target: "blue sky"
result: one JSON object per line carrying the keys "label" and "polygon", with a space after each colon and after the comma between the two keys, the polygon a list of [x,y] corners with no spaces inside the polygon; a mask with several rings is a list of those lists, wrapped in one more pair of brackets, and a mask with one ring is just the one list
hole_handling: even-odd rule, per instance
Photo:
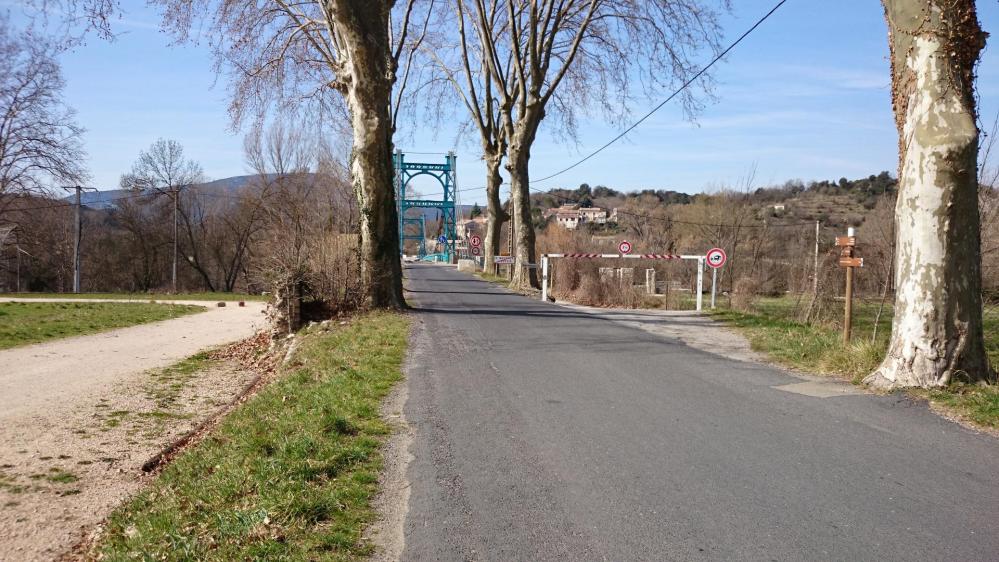
{"label": "blue sky", "polygon": [[[887,37],[882,8],[877,0],[791,0],[715,68],[717,102],[707,106],[694,123],[685,120],[678,106],[669,104],[626,138],[583,165],[538,187],[574,187],[583,182],[626,190],[652,188],[692,192],[739,186],[753,168],[756,187],[796,178],[804,180],[862,176],[896,168],[896,134],[890,105]],[[242,133],[230,130],[224,82],[216,82],[209,53],[203,46],[169,46],[169,38],[157,30],[158,13],[132,0],[121,2],[126,14],[114,24],[120,38],[110,44],[91,37],[86,45],[63,57],[67,102],[78,110],[80,123],[88,130],[85,139],[95,186],[112,189],[142,149],[160,137],[177,139],[212,179],[247,173],[242,154]],[[532,153],[531,173],[540,178],[569,164],[615,135],[620,130],[596,120],[582,122],[579,146],[560,145],[551,134],[541,134]],[[464,188],[481,186],[483,173],[474,141],[454,145],[454,130],[433,131],[413,126],[401,149],[422,152],[458,151],[459,183]],[[983,57],[979,72],[982,120],[990,124],[999,109],[999,36],[995,34]],[[735,0],[733,13],[724,17],[726,43],[740,34],[773,5],[773,0]],[[999,1],[979,1],[980,18],[986,31],[999,32]],[[632,111],[638,117],[659,99],[638,101]],[[481,190],[463,193],[463,203],[483,200]]]}

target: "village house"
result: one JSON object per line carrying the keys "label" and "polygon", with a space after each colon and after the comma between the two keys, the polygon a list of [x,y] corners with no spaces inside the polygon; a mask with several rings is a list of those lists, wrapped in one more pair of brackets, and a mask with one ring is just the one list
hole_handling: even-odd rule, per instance
{"label": "village house", "polygon": [[586,223],[605,224],[608,220],[608,214],[607,210],[597,207],[584,207],[582,208],[577,205],[564,205],[560,207],[549,209],[543,215],[546,220],[554,217],[555,222],[566,229],[573,230],[577,228],[581,224]]}

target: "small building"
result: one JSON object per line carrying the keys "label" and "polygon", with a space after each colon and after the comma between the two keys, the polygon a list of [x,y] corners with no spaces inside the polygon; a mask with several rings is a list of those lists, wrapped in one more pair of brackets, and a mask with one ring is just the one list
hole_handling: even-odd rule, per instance
{"label": "small building", "polygon": [[608,212],[604,209],[597,207],[591,207],[581,208],[577,205],[563,205],[562,207],[547,209],[543,215],[545,219],[553,219],[556,223],[565,228],[571,230],[578,228],[580,224],[588,223],[605,224],[608,220]]}
{"label": "small building", "polygon": [[579,208],[580,218],[581,222],[590,222],[598,224],[606,224],[608,217],[608,212],[604,209],[596,207]]}

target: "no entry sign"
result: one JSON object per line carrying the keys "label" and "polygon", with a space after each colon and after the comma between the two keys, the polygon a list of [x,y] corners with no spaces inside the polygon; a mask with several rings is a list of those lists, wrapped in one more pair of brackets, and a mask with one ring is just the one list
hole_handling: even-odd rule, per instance
{"label": "no entry sign", "polygon": [[632,250],[632,244],[626,240],[620,242],[618,249],[621,254],[630,254]]}
{"label": "no entry sign", "polygon": [[720,268],[727,262],[727,256],[724,250],[720,248],[713,248],[707,252],[706,257],[707,265],[713,268]]}
{"label": "no entry sign", "polygon": [[472,235],[469,240],[470,244],[473,248],[477,248],[481,246],[481,240],[480,236],[476,235]]}

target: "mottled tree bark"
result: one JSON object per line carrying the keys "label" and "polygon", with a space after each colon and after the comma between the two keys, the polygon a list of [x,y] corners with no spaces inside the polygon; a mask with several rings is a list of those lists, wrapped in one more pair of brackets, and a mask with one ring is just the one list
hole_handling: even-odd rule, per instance
{"label": "mottled tree bark", "polygon": [[339,77],[349,110],[354,138],[350,164],[352,179],[359,203],[362,271],[368,306],[380,308],[404,308],[397,211],[393,186],[391,96],[394,74],[389,27],[392,0],[330,0],[328,5],[343,44],[343,68]]}
{"label": "mottled tree bark", "polygon": [[517,125],[511,138],[507,153],[508,157],[507,168],[511,178],[511,202],[514,224],[514,249],[515,263],[511,285],[515,287],[529,287],[540,288],[537,269],[528,267],[529,264],[536,264],[536,237],[531,212],[529,169],[530,149],[541,121],[541,114],[535,117],[525,119]]}
{"label": "mottled tree bark", "polygon": [[978,138],[974,92],[974,67],[987,36],[980,30],[974,0],[884,0],[892,55],[893,103],[900,140],[899,191],[896,208],[896,233],[897,249],[895,314],[888,353],[879,369],[864,380],[877,388],[942,387],[957,379],[976,381],[995,381],[989,366],[983,339],[977,169]]}
{"label": "mottled tree bark", "polygon": [[487,207],[486,211],[487,219],[484,243],[484,260],[483,271],[492,272],[494,265],[494,256],[500,254],[501,229],[504,223],[511,217],[503,210],[500,195],[500,187],[503,181],[500,172],[502,154],[487,154],[486,159],[487,172],[486,177],[486,185]]}

